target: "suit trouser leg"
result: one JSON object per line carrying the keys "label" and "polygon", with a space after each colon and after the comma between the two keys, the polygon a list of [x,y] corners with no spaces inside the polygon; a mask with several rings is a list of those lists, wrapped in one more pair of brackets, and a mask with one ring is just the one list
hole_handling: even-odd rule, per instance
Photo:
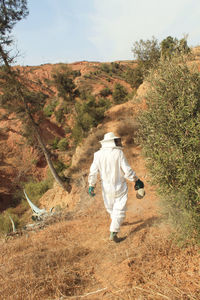
{"label": "suit trouser leg", "polygon": [[107,211],[110,215],[111,219],[110,230],[112,232],[118,232],[120,231],[120,227],[125,217],[126,213],[126,207],[127,197],[127,193],[123,195],[123,197],[113,199],[109,201],[110,202],[104,200],[105,206]]}

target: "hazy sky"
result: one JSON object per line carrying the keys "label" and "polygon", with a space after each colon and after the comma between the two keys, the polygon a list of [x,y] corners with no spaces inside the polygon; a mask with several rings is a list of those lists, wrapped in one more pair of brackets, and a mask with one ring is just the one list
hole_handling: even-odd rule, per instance
{"label": "hazy sky", "polygon": [[105,62],[106,61],[133,59],[131,49],[135,41],[150,39],[154,36],[159,42],[170,35],[173,37],[181,38],[188,33],[188,42],[189,46],[195,46],[200,45],[200,0],[28,0],[29,16],[24,20],[18,23],[15,27],[13,34],[16,39],[18,48],[21,54],[18,63],[22,65],[38,65],[48,63],[55,63],[60,62],[67,63],[84,60]]}

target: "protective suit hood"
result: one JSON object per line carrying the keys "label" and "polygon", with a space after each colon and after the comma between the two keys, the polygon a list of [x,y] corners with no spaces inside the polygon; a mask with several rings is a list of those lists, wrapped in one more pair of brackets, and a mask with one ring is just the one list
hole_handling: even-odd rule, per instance
{"label": "protective suit hood", "polygon": [[102,148],[115,148],[122,149],[122,147],[116,146],[115,139],[119,139],[119,137],[118,136],[114,136],[116,135],[112,132],[108,132],[110,133],[107,133],[104,135],[104,139],[100,141],[100,142],[102,146]]}

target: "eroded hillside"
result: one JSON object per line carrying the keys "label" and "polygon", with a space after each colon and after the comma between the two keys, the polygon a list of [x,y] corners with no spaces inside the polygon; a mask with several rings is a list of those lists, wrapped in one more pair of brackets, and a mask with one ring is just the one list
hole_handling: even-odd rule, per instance
{"label": "eroded hillside", "polygon": [[[69,104],[64,101],[58,94],[58,90],[52,82],[52,74],[65,67],[65,64],[51,65],[44,65],[33,67],[15,67],[22,73],[24,77],[29,79],[29,84],[33,90],[45,95],[46,99],[46,103],[43,110],[44,117],[42,122],[40,122],[41,133],[47,147],[52,153],[55,163],[59,160],[59,165],[64,164],[66,168],[71,165],[71,159],[76,147],[73,143],[72,132],[77,112],[74,110],[75,102],[82,101],[81,98],[85,99],[90,95],[94,96],[97,102],[100,98],[108,102],[112,101],[112,94],[115,84],[120,83],[130,95],[133,91],[133,87],[128,82],[126,73],[135,67],[135,63],[130,61],[104,64],[96,62],[88,62],[84,61],[67,65],[75,74],[74,82],[79,92],[79,96]],[[4,210],[11,205],[15,207],[20,200],[17,190],[22,190],[25,182],[29,180],[41,181],[48,176],[48,170],[46,162],[43,155],[36,145],[29,132],[30,128],[25,128],[24,124],[13,114],[8,114],[6,110],[1,110],[0,131],[0,153],[1,157],[0,174],[1,178],[0,191],[0,211]],[[107,94],[101,92],[107,90]],[[61,146],[57,145],[61,141]]]}

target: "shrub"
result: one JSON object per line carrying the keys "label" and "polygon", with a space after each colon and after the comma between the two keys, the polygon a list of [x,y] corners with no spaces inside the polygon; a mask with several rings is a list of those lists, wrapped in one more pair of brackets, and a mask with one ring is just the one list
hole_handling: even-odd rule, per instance
{"label": "shrub", "polygon": [[74,82],[74,76],[75,78],[73,71],[66,65],[61,65],[60,67],[53,71],[52,75],[53,79],[53,82],[56,87],[58,91],[58,96],[63,98],[65,100],[73,99],[74,97],[74,93],[76,86]]}
{"label": "shrub", "polygon": [[65,138],[64,138],[59,141],[57,146],[59,150],[64,151],[68,148],[69,144],[68,140]]}
{"label": "shrub", "polygon": [[9,216],[11,217],[14,223],[16,230],[19,224],[19,219],[17,215],[13,214],[10,210],[11,209],[7,209],[5,212],[0,215],[0,233],[5,234],[6,234],[13,231],[12,224],[10,219]]}
{"label": "shrub", "polygon": [[58,160],[57,160],[53,163],[56,170],[59,174],[60,175],[62,176],[62,172],[67,169],[67,167],[62,161]]}
{"label": "shrub", "polygon": [[56,122],[57,121],[59,123],[63,123],[64,119],[64,112],[63,108],[61,108],[55,111]]}
{"label": "shrub", "polygon": [[190,49],[187,44],[187,40],[184,38],[183,38],[180,40],[177,39],[170,36],[166,37],[161,43],[161,54],[163,58],[171,58],[175,53],[179,53],[188,54],[190,51]]}
{"label": "shrub", "polygon": [[[151,84],[146,96],[148,109],[142,113],[139,119],[140,123],[140,134],[142,143],[149,162],[149,167],[152,173],[155,184],[159,184],[161,193],[164,197],[165,208],[174,221],[178,228],[184,233],[185,237],[200,236],[200,229],[199,225],[200,219],[200,185],[199,181],[200,165],[200,145],[199,141],[200,131],[200,75],[198,71],[192,70],[188,66],[186,62],[175,57],[170,60],[163,61],[159,64],[155,73],[151,71],[147,80]],[[190,223],[187,222],[190,218]]]}
{"label": "shrub", "polygon": [[125,87],[118,83],[116,85],[115,83],[113,94],[113,99],[115,103],[115,104],[119,104],[124,102],[127,101],[127,97],[128,93]]}
{"label": "shrub", "polygon": [[58,144],[60,139],[57,137],[56,136],[52,142],[50,142],[50,146],[51,145],[53,150],[59,149],[58,148]]}
{"label": "shrub", "polygon": [[67,125],[64,127],[64,130],[65,134],[68,134],[72,132],[71,127]]}
{"label": "shrub", "polygon": [[72,136],[74,140],[75,144],[77,144],[81,141],[83,137],[86,137],[88,132],[92,127],[96,127],[104,118],[104,114],[110,105],[110,102],[102,98],[97,101],[96,100],[94,96],[89,96],[88,100],[86,101],[77,103],[75,107],[76,107],[76,112],[77,114],[76,119],[76,123],[72,131]]}
{"label": "shrub", "polygon": [[82,139],[84,134],[81,126],[79,122],[77,121],[72,130],[72,137],[75,145],[78,145],[81,141]]}
{"label": "shrub", "polygon": [[52,177],[48,178],[48,179],[38,182],[31,181],[31,182],[25,184],[25,189],[28,196],[30,196],[31,201],[33,200],[37,202],[45,192],[52,187],[53,181]]}
{"label": "shrub", "polygon": [[54,112],[55,109],[58,104],[58,100],[57,102],[54,98],[54,100],[52,100],[52,102],[44,107],[43,110],[45,116],[47,117],[51,117]]}
{"label": "shrub", "polygon": [[112,95],[112,91],[107,87],[103,89],[100,91],[100,96],[105,97],[110,96],[108,95]]}
{"label": "shrub", "polygon": [[101,70],[104,72],[109,73],[110,72],[110,68],[109,64],[105,63],[104,62],[101,66]]}
{"label": "shrub", "polygon": [[136,68],[132,69],[133,68],[128,68],[126,72],[123,75],[124,79],[130,84],[132,88],[136,88],[136,89],[142,84],[143,80],[143,72],[139,64]]}

